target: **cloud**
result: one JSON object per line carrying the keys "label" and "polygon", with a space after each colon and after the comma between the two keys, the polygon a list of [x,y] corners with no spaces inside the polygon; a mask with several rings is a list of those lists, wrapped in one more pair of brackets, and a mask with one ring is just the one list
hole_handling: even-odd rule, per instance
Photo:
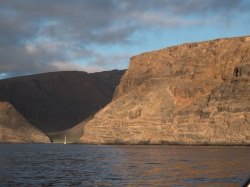
{"label": "cloud", "polygon": [[[120,54],[112,53],[108,55],[98,54],[96,54],[92,64],[97,66],[106,67],[108,69],[112,69],[111,67],[117,66],[120,69],[126,69],[128,67],[129,59],[130,59],[132,55],[130,54]],[[124,63],[119,63],[122,62]],[[124,65],[125,63],[125,67]]]}
{"label": "cloud", "polygon": [[102,68],[99,66],[92,65],[90,66],[86,66],[78,65],[73,63],[67,62],[68,63],[62,62],[54,62],[50,65],[59,71],[66,71],[64,70],[71,71],[85,71],[90,73],[95,72],[103,71],[107,69]]}
{"label": "cloud", "polygon": [[[16,1],[0,0],[0,73],[3,77],[50,71],[69,70],[98,71],[123,67],[128,64],[129,59],[133,54],[131,48],[143,48],[144,43],[148,38],[139,36],[149,32],[153,35],[156,27],[164,32],[168,29],[201,26],[210,26],[223,27],[226,23],[228,27],[236,23],[235,17],[244,16],[248,15],[250,8],[250,2],[246,0],[211,0],[207,1],[199,0],[145,0],[141,1],[129,0],[124,1],[116,0],[74,0],[70,1],[66,0],[31,0],[22,0]],[[103,48],[111,48],[112,50],[99,51]]]}

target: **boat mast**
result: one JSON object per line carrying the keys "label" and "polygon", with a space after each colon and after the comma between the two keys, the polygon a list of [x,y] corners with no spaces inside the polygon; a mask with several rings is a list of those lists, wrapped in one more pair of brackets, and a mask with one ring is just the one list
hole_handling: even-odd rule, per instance
{"label": "boat mast", "polygon": [[66,144],[66,136],[65,134],[65,139],[64,144]]}

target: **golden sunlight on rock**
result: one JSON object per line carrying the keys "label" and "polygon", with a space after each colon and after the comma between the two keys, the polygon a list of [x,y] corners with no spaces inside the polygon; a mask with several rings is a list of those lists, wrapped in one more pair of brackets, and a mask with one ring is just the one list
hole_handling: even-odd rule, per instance
{"label": "golden sunlight on rock", "polygon": [[96,116],[85,125],[84,133],[80,140],[83,143],[106,144],[167,144],[219,144],[242,145],[250,143],[250,73],[250,48],[249,37],[240,37],[236,38],[229,38],[219,39],[197,43],[192,43],[184,44],[142,54],[131,58],[130,65],[128,69],[122,78],[120,83],[116,89],[112,102],[95,115]]}

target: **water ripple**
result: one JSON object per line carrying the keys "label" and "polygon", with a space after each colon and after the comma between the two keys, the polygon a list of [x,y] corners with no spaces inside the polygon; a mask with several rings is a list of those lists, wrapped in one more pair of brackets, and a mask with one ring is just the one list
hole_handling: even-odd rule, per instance
{"label": "water ripple", "polygon": [[238,186],[241,182],[249,173],[249,167],[246,167],[250,152],[248,147],[210,147],[154,146],[98,146],[76,145],[48,144],[0,144],[0,186],[162,186],[179,187],[183,186],[187,187],[196,186]]}

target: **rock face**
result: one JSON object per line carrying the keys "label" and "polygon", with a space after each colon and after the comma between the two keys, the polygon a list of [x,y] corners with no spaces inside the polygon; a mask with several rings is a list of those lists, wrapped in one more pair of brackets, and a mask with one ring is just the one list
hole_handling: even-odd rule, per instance
{"label": "rock face", "polygon": [[131,58],[130,65],[115,92],[112,102],[95,115],[95,117],[86,124],[84,129],[84,133],[80,140],[82,143],[101,144],[188,144],[226,144],[235,145],[250,144],[250,36],[243,37],[219,39],[196,43],[188,43],[166,48],[156,51],[145,53]]}
{"label": "rock face", "polygon": [[125,70],[114,70],[105,72],[89,74],[85,72],[70,71],[66,72],[56,72],[33,75],[0,80],[0,101],[5,101],[9,102],[33,125],[47,133],[61,131],[73,127],[103,107],[111,101],[115,88],[119,83],[121,76],[124,74]]}
{"label": "rock face", "polygon": [[43,133],[30,124],[21,114],[17,112],[13,106],[7,102],[0,102],[0,143],[50,143],[50,139]]}

